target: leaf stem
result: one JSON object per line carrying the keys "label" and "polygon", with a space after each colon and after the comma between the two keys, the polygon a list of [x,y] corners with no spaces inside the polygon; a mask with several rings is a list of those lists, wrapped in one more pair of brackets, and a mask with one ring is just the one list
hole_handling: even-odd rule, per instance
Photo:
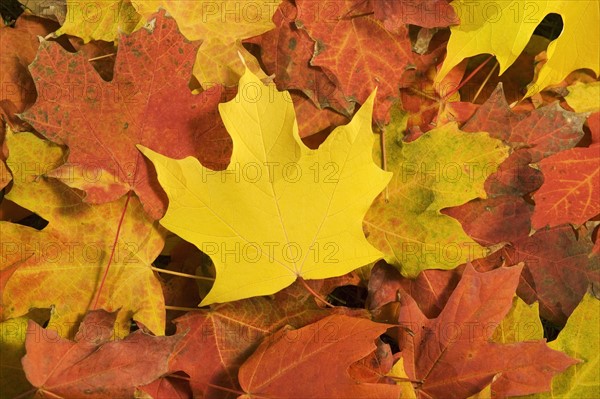
{"label": "leaf stem", "polygon": [[152,270],[159,273],[167,274],[188,278],[200,280],[213,281],[216,279],[209,277],[198,276],[170,270],[158,268],[153,266],[151,266],[151,270]]}
{"label": "leaf stem", "polygon": [[490,55],[487,59],[476,68],[464,79],[462,83],[452,90],[441,99],[445,100],[451,96],[459,90],[467,83],[494,57],[493,55]]}
{"label": "leaf stem", "polygon": [[298,279],[308,292],[327,306],[332,308],[336,307],[330,303],[319,294],[311,288],[308,284],[302,277],[298,276]]}
{"label": "leaf stem", "polygon": [[95,57],[88,59],[88,62],[93,61],[94,61],[110,57],[115,55],[115,53],[111,53],[109,54],[104,55],[96,57]]}
{"label": "leaf stem", "polygon": [[175,306],[165,305],[165,309],[167,310],[180,311],[187,311],[185,312],[194,311],[198,311],[202,309],[200,308],[195,308],[183,307]]}
{"label": "leaf stem", "polygon": [[108,262],[106,267],[100,284],[95,297],[91,310],[96,310],[98,305],[99,299],[107,277],[114,255],[118,242],[119,237],[123,223],[124,218],[126,213],[131,196],[131,191],[129,191],[126,199],[120,219],[117,228],[117,230]]}
{"label": "leaf stem", "polygon": [[484,87],[487,83],[496,69],[498,68],[499,64],[496,60],[493,68],[492,68],[480,86],[478,90],[475,95],[471,101],[474,104],[476,100],[483,89]]}

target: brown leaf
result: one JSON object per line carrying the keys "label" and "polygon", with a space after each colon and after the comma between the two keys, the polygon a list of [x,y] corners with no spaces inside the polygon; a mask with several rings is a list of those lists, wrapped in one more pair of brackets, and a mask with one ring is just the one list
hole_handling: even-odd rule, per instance
{"label": "brown leaf", "polygon": [[588,236],[579,237],[570,226],[560,226],[555,228],[540,230],[530,237],[524,237],[516,241],[510,246],[503,249],[502,254],[508,264],[524,263],[525,265],[517,291],[520,297],[530,304],[537,300],[540,304],[540,315],[544,318],[559,326],[563,326],[587,290],[589,283],[600,283],[600,257],[596,255],[590,256],[593,244]]}

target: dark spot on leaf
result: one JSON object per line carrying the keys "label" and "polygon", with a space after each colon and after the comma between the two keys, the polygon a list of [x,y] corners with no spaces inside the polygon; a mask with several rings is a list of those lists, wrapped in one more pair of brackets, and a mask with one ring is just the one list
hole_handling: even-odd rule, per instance
{"label": "dark spot on leaf", "polygon": [[288,48],[293,51],[296,48],[297,44],[297,40],[295,38],[291,38],[289,41]]}

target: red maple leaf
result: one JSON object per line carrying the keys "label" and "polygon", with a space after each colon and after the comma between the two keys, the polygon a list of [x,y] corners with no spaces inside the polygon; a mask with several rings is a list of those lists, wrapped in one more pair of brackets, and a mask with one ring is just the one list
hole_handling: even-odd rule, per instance
{"label": "red maple leaf", "polygon": [[208,167],[221,168],[226,166],[231,149],[230,139],[222,124],[216,108],[221,96],[221,87],[215,87],[196,96],[187,88],[199,43],[189,43],[178,31],[174,19],[164,17],[164,11],[156,15],[153,23],[129,36],[121,35],[115,66],[114,79],[109,82],[103,81],[82,53],[69,54],[54,42],[42,42],[35,62],[30,67],[39,95],[37,102],[31,109],[23,114],[23,118],[49,139],[69,147],[68,164],[54,171],[53,175],[69,185],[86,191],[85,201],[96,203],[111,202],[132,189],[139,197],[147,213],[154,218],[160,218],[165,210],[166,196],[158,184],[154,172],[138,151],[135,144],[144,144],[171,158],[196,157]]}

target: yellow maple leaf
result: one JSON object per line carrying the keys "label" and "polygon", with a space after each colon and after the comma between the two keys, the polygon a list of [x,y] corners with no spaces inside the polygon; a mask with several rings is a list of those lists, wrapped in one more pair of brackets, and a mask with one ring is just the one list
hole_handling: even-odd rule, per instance
{"label": "yellow maple leaf", "polygon": [[379,258],[381,254],[367,242],[363,234],[361,222],[372,201],[392,177],[375,165],[371,155],[373,139],[371,120],[375,92],[370,96],[349,124],[336,128],[318,150],[311,150],[301,143],[292,102],[288,92],[279,92],[273,84],[263,85],[257,76],[247,70],[240,80],[238,94],[232,101],[220,105],[221,115],[234,144],[231,162],[226,170],[217,172],[206,168],[193,157],[178,160],[170,159],[141,146],[141,151],[154,163],[160,183],[169,197],[169,206],[161,224],[210,255],[216,266],[217,276],[214,286],[201,305],[275,293],[291,284],[299,277],[306,279],[320,279],[342,275]]}
{"label": "yellow maple leaf", "polygon": [[564,27],[559,37],[548,45],[547,53],[548,60],[539,73],[536,80],[530,85],[526,96],[530,96],[553,84],[563,81],[568,74],[576,69],[589,68],[598,75],[600,71],[600,30],[597,25],[600,18],[600,3],[596,0],[539,0],[526,2],[517,0],[494,2],[474,2],[466,0],[456,0],[451,3],[460,19],[461,24],[451,27],[451,34],[447,49],[447,56],[434,82],[439,85],[450,70],[464,59],[480,54],[490,54],[495,55],[500,67],[500,75],[510,67],[526,46],[536,28],[546,15],[553,13],[561,15]]}
{"label": "yellow maple leaf", "polygon": [[55,32],[57,36],[67,34],[82,38],[86,43],[92,40],[102,40],[110,42],[116,41],[120,32],[128,33],[132,32],[141,26],[141,17],[137,12],[129,0],[105,0],[97,2],[86,1],[66,0],[67,12],[64,23],[60,29]]}
{"label": "yellow maple leaf", "polygon": [[225,0],[217,2],[210,0],[196,0],[192,1],[178,0],[133,0],[133,5],[145,18],[156,12],[161,6],[177,21],[179,29],[184,36],[191,41],[202,40],[202,44],[199,49],[194,69],[194,74],[205,90],[215,84],[223,84],[227,86],[235,86],[246,67],[238,54],[240,53],[249,69],[262,79],[268,77],[261,69],[257,59],[243,47],[241,40],[259,35],[276,27],[271,20],[281,0]]}
{"label": "yellow maple leaf", "polygon": [[[2,294],[3,318],[19,317],[27,313],[30,308],[53,308],[49,326],[67,338],[76,332],[76,325],[93,304],[114,245],[116,246],[105,282],[97,301],[98,307],[112,312],[121,308],[117,321],[117,336],[127,335],[131,318],[138,320],[156,334],[164,334],[165,310],[161,286],[150,267],[151,262],[159,255],[164,243],[164,230],[146,216],[138,199],[134,196],[105,204],[95,205],[83,203],[77,192],[55,179],[44,177],[45,173],[64,163],[64,149],[30,133],[13,134],[10,130],[6,137],[10,154],[7,163],[13,174],[13,185],[6,197],[20,205],[35,212],[50,223],[40,231],[26,226],[0,221],[0,236],[2,240],[0,251],[0,270],[20,262],[8,280]],[[122,221],[116,244],[115,240],[121,217]]]}

